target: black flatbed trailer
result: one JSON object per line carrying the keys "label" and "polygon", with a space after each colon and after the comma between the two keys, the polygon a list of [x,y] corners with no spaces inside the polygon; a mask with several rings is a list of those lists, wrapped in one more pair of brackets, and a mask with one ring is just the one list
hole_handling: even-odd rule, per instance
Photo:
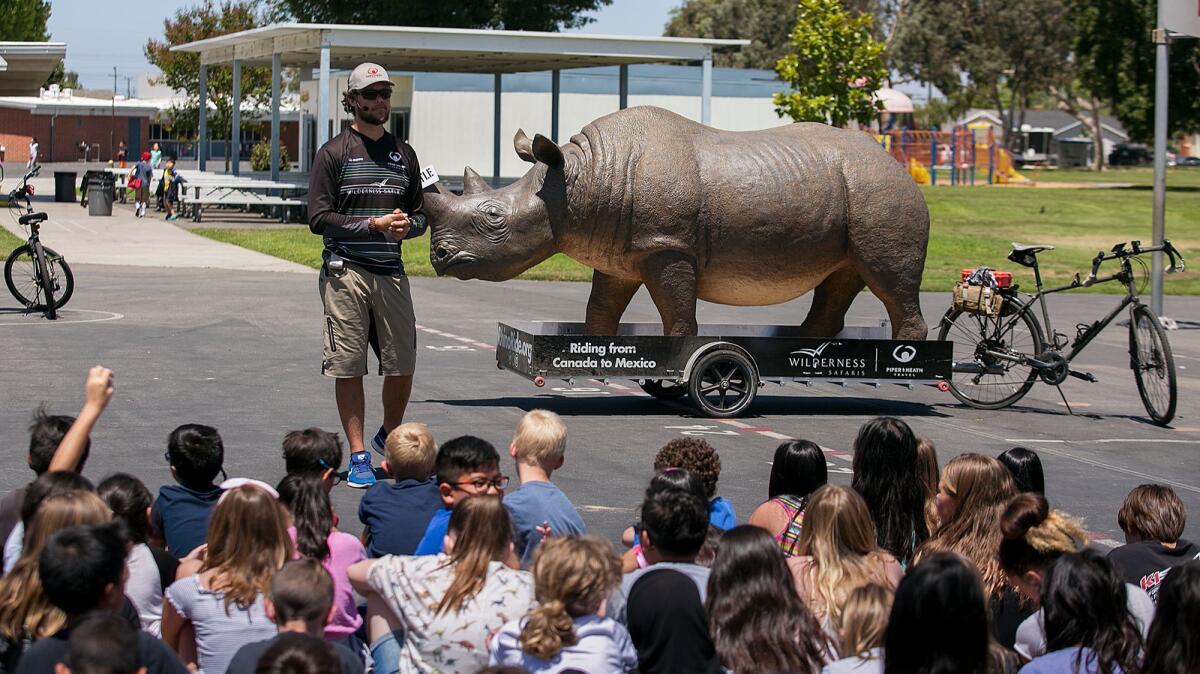
{"label": "black flatbed trailer", "polygon": [[707,324],[698,326],[697,336],[663,336],[660,323],[622,323],[614,336],[585,336],[583,322],[515,322],[498,324],[497,367],[519,374],[540,387],[549,379],[632,379],[650,395],[668,400],[687,397],[701,415],[720,419],[740,416],[750,407],[761,385],[789,381],[810,384],[815,382],[916,385],[930,384],[945,390],[952,366],[952,342],[890,340],[891,330],[886,321],[877,326],[847,327],[833,339],[801,338],[798,326]]}

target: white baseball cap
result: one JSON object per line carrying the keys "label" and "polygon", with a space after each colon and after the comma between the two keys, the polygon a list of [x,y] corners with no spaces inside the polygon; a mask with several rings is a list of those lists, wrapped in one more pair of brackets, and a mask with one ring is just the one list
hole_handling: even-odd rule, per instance
{"label": "white baseball cap", "polygon": [[353,70],[349,78],[348,85],[348,90],[352,91],[361,90],[374,83],[383,82],[391,84],[388,74],[385,69],[377,64],[371,63],[362,63]]}

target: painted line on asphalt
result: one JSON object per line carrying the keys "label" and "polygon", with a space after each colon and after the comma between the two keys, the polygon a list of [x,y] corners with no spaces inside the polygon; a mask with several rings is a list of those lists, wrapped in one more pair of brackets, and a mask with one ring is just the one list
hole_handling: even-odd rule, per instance
{"label": "painted line on asphalt", "polygon": [[1110,438],[1106,439],[1101,439],[1077,441],[1075,444],[1092,443],[1100,444],[1109,443],[1156,443],[1179,444],[1200,444],[1200,440],[1186,439],[1169,439],[1147,438]]}
{"label": "painted line on asphalt", "polygon": [[438,330],[417,324],[415,327],[420,331],[437,336],[455,340],[475,346],[488,351],[496,351],[495,346],[478,341],[473,339]]}
{"label": "painted line on asphalt", "polygon": [[[0,328],[7,327],[61,324],[74,324],[103,322],[123,319],[124,315],[119,313],[95,310],[73,309],[67,310],[59,310],[59,318],[54,321],[45,321],[41,319],[41,311],[30,314],[20,311],[4,312],[0,313]],[[98,318],[74,319],[70,316],[75,313],[92,314],[101,314]],[[33,318],[36,322],[31,321],[23,322],[4,322],[3,319],[8,316],[14,316],[23,320],[27,318]]]}

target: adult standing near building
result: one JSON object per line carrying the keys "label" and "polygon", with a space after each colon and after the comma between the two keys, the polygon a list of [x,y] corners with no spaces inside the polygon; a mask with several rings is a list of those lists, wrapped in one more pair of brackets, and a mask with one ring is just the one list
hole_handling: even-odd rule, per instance
{"label": "adult standing near building", "polygon": [[381,454],[387,433],[402,422],[411,391],[416,354],[415,315],[400,253],[402,240],[423,234],[427,224],[422,209],[420,169],[415,151],[383,128],[390,115],[390,99],[393,86],[384,68],[370,62],[354,68],[341,104],[354,118],[352,124],[318,150],[311,170],[309,189],[310,230],[324,237],[323,265],[318,284],[324,308],[324,332],[323,375],[335,378],[336,404],[351,454],[348,484],[359,489],[375,483],[369,452],[364,451],[365,400],[362,377],[367,373],[367,345],[375,351],[383,380],[383,421],[371,446]]}
{"label": "adult standing near building", "polygon": [[39,145],[36,137],[31,137],[29,148],[29,157],[27,163],[27,170],[32,170],[37,164],[37,160],[39,149]]}

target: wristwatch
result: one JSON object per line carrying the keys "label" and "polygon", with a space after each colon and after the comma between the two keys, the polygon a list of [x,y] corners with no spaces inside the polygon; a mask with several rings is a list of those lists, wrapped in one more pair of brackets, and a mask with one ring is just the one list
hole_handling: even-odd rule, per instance
{"label": "wristwatch", "polygon": [[376,221],[377,223],[376,217],[373,216],[368,218],[367,225],[368,223],[368,233],[375,233],[376,229]]}

